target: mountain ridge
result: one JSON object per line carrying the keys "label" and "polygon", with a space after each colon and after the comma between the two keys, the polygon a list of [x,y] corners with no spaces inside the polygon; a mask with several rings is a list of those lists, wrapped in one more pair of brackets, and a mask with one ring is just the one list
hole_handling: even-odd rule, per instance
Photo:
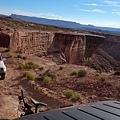
{"label": "mountain ridge", "polygon": [[27,21],[31,22],[40,23],[38,24],[53,25],[59,27],[65,28],[80,29],[87,30],[85,29],[90,30],[98,30],[107,31],[116,32],[120,33],[120,28],[105,27],[100,27],[92,25],[88,25],[90,24],[86,25],[75,22],[62,20],[58,20],[45,18],[32,17],[28,16],[14,14],[10,14],[12,15],[8,16],[14,19],[18,19]]}

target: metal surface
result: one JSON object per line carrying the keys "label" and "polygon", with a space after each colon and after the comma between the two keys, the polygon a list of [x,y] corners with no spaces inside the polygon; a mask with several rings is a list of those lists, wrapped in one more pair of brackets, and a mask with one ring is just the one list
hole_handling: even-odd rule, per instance
{"label": "metal surface", "polygon": [[35,114],[15,119],[16,120],[120,120],[120,102],[116,101],[104,101],[102,102],[97,102],[84,105],[75,106],[62,108],[55,110],[48,111]]}

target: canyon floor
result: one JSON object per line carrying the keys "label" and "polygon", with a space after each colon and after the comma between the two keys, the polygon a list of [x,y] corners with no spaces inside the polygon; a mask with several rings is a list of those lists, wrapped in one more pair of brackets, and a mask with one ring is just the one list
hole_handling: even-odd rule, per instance
{"label": "canyon floor", "polygon": [[[120,100],[120,76],[114,75],[113,76],[114,71],[108,72],[110,73],[103,72],[99,72],[93,69],[86,66],[73,65],[67,64],[62,65],[58,65],[48,59],[45,59],[45,57],[39,57],[31,55],[26,55],[22,54],[18,55],[18,53],[12,52],[5,52],[5,48],[0,48],[0,52],[1,52],[4,58],[6,58],[5,64],[7,68],[7,72],[5,80],[0,80],[0,119],[13,119],[20,116],[20,112],[18,108],[19,104],[18,97],[20,95],[21,89],[23,89],[26,97],[26,100],[29,101],[31,97],[39,101],[47,103],[49,109],[57,109],[61,106],[72,104],[76,105],[80,104],[84,104],[92,102],[107,100]],[[27,61],[32,61],[37,63],[38,64],[43,68],[43,70],[37,69],[29,69],[35,76],[36,77],[34,81],[28,80],[24,77],[23,76],[23,71],[27,71],[18,69],[19,64],[22,63],[29,62]],[[44,84],[42,79],[39,77],[43,74],[48,70],[51,70],[56,76],[48,85]],[[73,90],[81,94],[80,99],[74,100],[73,101],[70,97],[69,100],[64,94],[66,90]],[[81,70],[79,69],[84,69],[88,72],[87,73],[85,77],[79,77],[76,75],[71,75],[72,71],[75,70]],[[22,56],[23,56],[27,59],[22,59],[21,55]]]}

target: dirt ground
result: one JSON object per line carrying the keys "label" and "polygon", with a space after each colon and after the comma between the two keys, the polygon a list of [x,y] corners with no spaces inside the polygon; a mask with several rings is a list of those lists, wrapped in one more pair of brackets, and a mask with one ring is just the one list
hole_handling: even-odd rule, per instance
{"label": "dirt ground", "polygon": [[[55,63],[44,58],[40,58],[36,56],[30,56],[32,55],[27,56],[23,54],[21,55],[26,57],[27,59],[25,60],[20,58],[17,53],[13,52],[5,52],[3,48],[0,48],[0,52],[1,52],[4,58],[6,58],[5,64],[7,67],[7,72],[5,80],[0,80],[0,119],[13,119],[20,116],[20,112],[18,108],[19,104],[18,97],[20,94],[20,90],[23,89],[25,93],[26,99],[29,101],[30,98],[33,98],[39,101],[44,102],[48,104],[49,109],[56,109],[60,107],[60,106],[72,104],[81,104],[98,101],[109,100],[120,100],[120,76],[117,76],[113,75],[113,71],[110,72],[112,73],[103,73],[105,72],[100,73],[99,72],[91,68],[85,67],[87,66],[69,65],[68,64],[62,65],[56,65]],[[19,70],[18,67],[20,63],[26,62],[28,61],[33,61],[35,62],[44,68],[43,70],[35,69],[31,69],[30,71],[34,73],[36,77],[35,81],[27,80],[27,79],[23,77],[23,71],[25,70]],[[44,73],[48,69],[52,70],[56,76],[48,85],[45,85],[41,79],[40,80],[40,75]],[[73,101],[70,97],[68,100],[64,94],[64,92],[69,89],[80,93],[81,95],[79,100]],[[72,70],[76,70],[84,69],[88,72],[86,76],[81,78],[75,75],[71,75]]]}

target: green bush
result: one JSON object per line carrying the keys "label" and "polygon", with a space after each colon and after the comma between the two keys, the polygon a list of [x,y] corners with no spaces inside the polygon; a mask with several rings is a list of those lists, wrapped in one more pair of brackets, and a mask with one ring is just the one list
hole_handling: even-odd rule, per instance
{"label": "green bush", "polygon": [[78,70],[73,70],[71,73],[71,75],[77,75],[78,74]]}
{"label": "green bush", "polygon": [[38,68],[39,66],[39,65],[33,62],[29,62],[27,63],[23,63],[19,64],[19,67],[17,68],[21,69],[25,69]]}
{"label": "green bush", "polygon": [[49,84],[51,82],[52,78],[50,76],[46,76],[43,78],[43,82],[46,84]]}
{"label": "green bush", "polygon": [[25,68],[25,64],[23,63],[19,64],[19,67],[17,67],[21,70]]}
{"label": "green bush", "polygon": [[29,80],[34,80],[35,79],[35,75],[29,71],[25,71],[23,74],[23,76],[27,78]]}
{"label": "green bush", "polygon": [[99,76],[99,73],[96,73],[95,76]]}
{"label": "green bush", "polygon": [[87,71],[83,69],[81,70],[79,70],[78,73],[78,77],[85,77],[87,73]]}
{"label": "green bush", "polygon": [[80,99],[81,95],[80,93],[76,92],[74,92],[72,96],[72,100],[76,101],[76,100]]}
{"label": "green bush", "polygon": [[24,77],[26,77],[26,75],[31,71],[24,71],[23,74]]}
{"label": "green bush", "polygon": [[74,92],[73,90],[66,90],[65,92],[65,96],[68,98],[72,97],[72,96]]}
{"label": "green bush", "polygon": [[67,98],[70,98],[75,101],[79,99],[80,99],[81,95],[81,94],[72,90],[66,90],[65,93],[64,93]]}
{"label": "green bush", "polygon": [[44,71],[46,72],[42,75],[44,76],[48,76],[52,78],[52,79],[55,78],[56,78],[56,73],[55,72],[51,70],[46,70],[48,71]]}
{"label": "green bush", "polygon": [[15,53],[22,54],[22,51],[21,50],[17,50],[16,52],[15,50]]}
{"label": "green bush", "polygon": [[14,55],[13,54],[9,54],[9,56],[11,59]]}
{"label": "green bush", "polygon": [[32,62],[25,63],[25,67],[28,68],[38,68],[39,66],[39,65],[31,61]]}

